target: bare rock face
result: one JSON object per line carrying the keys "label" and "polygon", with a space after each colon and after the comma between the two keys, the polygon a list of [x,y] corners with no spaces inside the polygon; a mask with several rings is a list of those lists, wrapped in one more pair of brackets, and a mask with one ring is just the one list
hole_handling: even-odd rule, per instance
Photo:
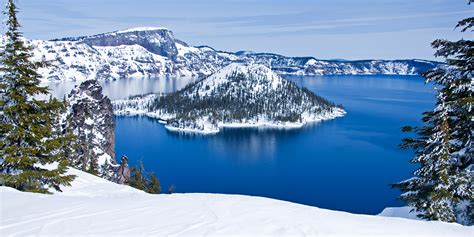
{"label": "bare rock face", "polygon": [[91,46],[110,46],[133,45],[139,45],[152,53],[175,60],[178,53],[173,32],[164,28],[135,28],[126,30],[81,37],[69,38],[76,41],[81,41]]}
{"label": "bare rock face", "polygon": [[96,80],[88,80],[77,86],[72,90],[67,99],[69,107],[69,112],[72,118],[71,122],[78,142],[78,146],[79,160],[71,164],[75,167],[83,170],[92,171],[102,177],[112,180],[114,175],[114,170],[117,165],[115,159],[115,148],[114,135],[115,123],[112,106],[110,99],[102,94],[102,88]]}

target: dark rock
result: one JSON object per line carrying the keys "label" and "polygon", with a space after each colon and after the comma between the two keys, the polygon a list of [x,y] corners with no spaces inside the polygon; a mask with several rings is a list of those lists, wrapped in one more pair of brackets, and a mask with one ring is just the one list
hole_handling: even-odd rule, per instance
{"label": "dark rock", "polygon": [[96,80],[89,80],[75,87],[68,96],[67,100],[70,108],[68,112],[72,114],[72,120],[73,128],[78,140],[79,145],[78,152],[80,155],[80,160],[72,163],[77,169],[88,170],[94,162],[98,168],[99,175],[106,178],[111,178],[113,175],[113,167],[117,166],[115,160],[115,144],[114,137],[115,121],[112,106],[110,99],[102,94],[102,88]]}

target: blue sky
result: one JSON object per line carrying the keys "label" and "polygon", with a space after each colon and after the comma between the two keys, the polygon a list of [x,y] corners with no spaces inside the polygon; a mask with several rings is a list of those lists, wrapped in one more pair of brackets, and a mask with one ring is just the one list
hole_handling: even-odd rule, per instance
{"label": "blue sky", "polygon": [[474,5],[468,6],[466,0],[281,0],[173,0],[167,1],[151,0],[18,0],[22,30],[27,38],[48,39],[60,37],[86,35],[140,26],[162,26],[171,29],[176,37],[192,45],[208,45],[220,50],[232,51],[245,50],[260,52],[272,52],[292,56],[313,56],[326,59],[336,58],[355,59],[378,58],[390,59],[401,58],[419,58],[432,59],[433,51],[430,47],[430,42],[437,38],[458,39],[462,37],[472,37],[472,32],[461,34],[453,29],[458,20],[474,15]]}

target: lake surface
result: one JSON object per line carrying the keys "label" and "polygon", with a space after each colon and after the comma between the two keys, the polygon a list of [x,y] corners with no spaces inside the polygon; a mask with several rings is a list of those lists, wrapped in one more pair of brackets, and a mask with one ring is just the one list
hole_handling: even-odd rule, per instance
{"label": "lake surface", "polygon": [[[376,214],[386,207],[404,205],[397,200],[399,191],[388,186],[409,177],[415,167],[407,162],[413,153],[397,148],[403,135],[400,130],[401,126],[418,124],[421,112],[431,109],[434,103],[434,97],[430,87],[425,85],[422,77],[406,76],[320,76],[316,77],[293,77],[289,79],[344,107],[347,112],[345,117],[308,126],[295,130],[241,129],[226,129],[217,135],[209,136],[171,133],[155,120],[144,117],[116,117],[116,153],[119,158],[123,153],[129,157],[130,163],[135,164],[142,158],[146,170],[156,172],[165,192],[171,184],[176,186],[176,192],[192,192],[242,194],[268,197],[325,208],[359,213]],[[190,81],[183,82],[173,81],[158,82],[150,81],[139,87],[144,82],[120,81],[103,84],[105,92],[115,98],[123,98],[129,95],[153,92],[167,92],[181,88]]]}
{"label": "lake surface", "polygon": [[[104,94],[108,96],[111,100],[124,99],[132,95],[140,95],[152,93],[169,93],[180,89],[188,84],[197,80],[199,78],[173,78],[131,78],[116,80],[105,81],[99,82],[103,88]],[[49,87],[52,95],[58,98],[63,98],[63,96],[69,94],[74,87],[81,83],[74,81],[68,81],[66,82],[54,82],[42,83],[43,86]]]}
{"label": "lake surface", "polygon": [[318,77],[293,77],[289,79],[338,104],[343,104],[348,114],[344,117],[308,126],[295,130],[246,129],[226,129],[217,135],[209,136],[182,134],[169,132],[155,120],[144,117],[117,117],[116,148],[118,156],[126,154],[134,165],[142,158],[146,170],[156,172],[162,184],[162,190],[166,191],[170,185],[176,186],[176,192],[194,192],[240,194],[269,197],[314,206],[357,213],[376,214],[386,207],[404,205],[397,200],[400,191],[390,188],[389,184],[408,178],[414,168],[408,161],[412,155],[411,151],[400,150],[398,146],[403,135],[400,131],[401,126],[418,124],[421,112],[431,109],[435,100],[430,87],[425,85],[422,77],[406,76],[322,76]]}

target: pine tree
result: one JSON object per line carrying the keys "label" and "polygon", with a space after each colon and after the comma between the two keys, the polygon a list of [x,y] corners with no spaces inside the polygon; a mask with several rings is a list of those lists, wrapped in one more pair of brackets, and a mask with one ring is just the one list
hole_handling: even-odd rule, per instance
{"label": "pine tree", "polygon": [[[66,117],[64,121],[63,120],[61,125],[66,138],[64,148],[63,146],[64,157],[67,158],[71,166],[75,167],[79,167],[81,163],[81,157],[78,152],[79,148],[80,145],[79,145],[77,137],[74,133],[73,121],[72,120],[72,115],[68,113]],[[67,107],[67,103],[65,99],[64,100],[64,106]]]}
{"label": "pine tree", "polygon": [[450,155],[452,151],[452,147],[450,143],[450,131],[448,120],[448,108],[445,102],[445,95],[441,92],[438,97],[439,102],[434,112],[426,113],[423,120],[429,125],[415,129],[421,137],[417,140],[409,138],[404,140],[403,146],[415,148],[417,156],[411,162],[420,164],[420,168],[415,171],[416,177],[397,184],[405,193],[400,197],[421,212],[420,217],[432,220],[439,220],[449,222],[456,221],[454,208],[455,200],[453,196],[451,181],[450,179],[453,175],[450,171]]}
{"label": "pine tree", "polygon": [[0,165],[0,180],[1,184],[25,191],[49,193],[50,187],[60,191],[59,185],[69,185],[75,176],[65,174],[68,163],[61,154],[61,147],[64,143],[64,137],[54,130],[57,112],[63,109],[62,103],[54,99],[46,100],[36,100],[35,96],[48,94],[48,88],[39,86],[41,76],[36,71],[41,67],[48,64],[44,62],[31,62],[32,48],[25,45],[19,30],[20,25],[16,17],[18,10],[13,0],[9,0],[6,5],[5,15],[9,18],[6,20],[7,30],[5,34],[6,42],[1,57],[1,67],[2,77],[0,83]]}
{"label": "pine tree", "polygon": [[148,181],[148,185],[147,183],[148,188],[147,188],[146,192],[153,194],[159,194],[161,192],[161,188],[160,183],[157,177],[154,173],[152,173],[149,175],[150,177]]}
{"label": "pine tree", "polygon": [[142,190],[147,190],[146,177],[144,169],[142,160],[140,160],[138,166],[135,166],[131,168],[130,186]]}
{"label": "pine tree", "polygon": [[88,134],[87,135],[87,142],[86,146],[88,147],[87,150],[87,154],[86,159],[89,161],[85,164],[89,165],[87,167],[87,172],[94,175],[98,176],[99,174],[99,166],[97,158],[97,155],[94,149],[95,143],[95,136],[93,130]]}
{"label": "pine tree", "polygon": [[[472,145],[474,126],[473,108],[474,102],[473,93],[474,41],[463,39],[455,42],[444,40],[436,40],[431,44],[437,51],[435,56],[446,58],[447,67],[438,68],[428,71],[424,75],[428,82],[434,84],[437,88],[437,103],[434,111],[424,113],[422,120],[425,125],[420,127],[405,127],[403,131],[414,131],[418,137],[403,139],[402,148],[414,148],[416,156],[411,162],[418,164],[419,168],[414,173],[415,177],[394,185],[402,190],[401,198],[421,213],[420,217],[431,220],[437,220],[472,225],[474,221],[473,207],[474,203],[474,188],[473,184],[474,170],[473,162],[474,150]],[[463,32],[469,31],[474,25],[474,18],[468,18],[459,22],[457,26]]]}

